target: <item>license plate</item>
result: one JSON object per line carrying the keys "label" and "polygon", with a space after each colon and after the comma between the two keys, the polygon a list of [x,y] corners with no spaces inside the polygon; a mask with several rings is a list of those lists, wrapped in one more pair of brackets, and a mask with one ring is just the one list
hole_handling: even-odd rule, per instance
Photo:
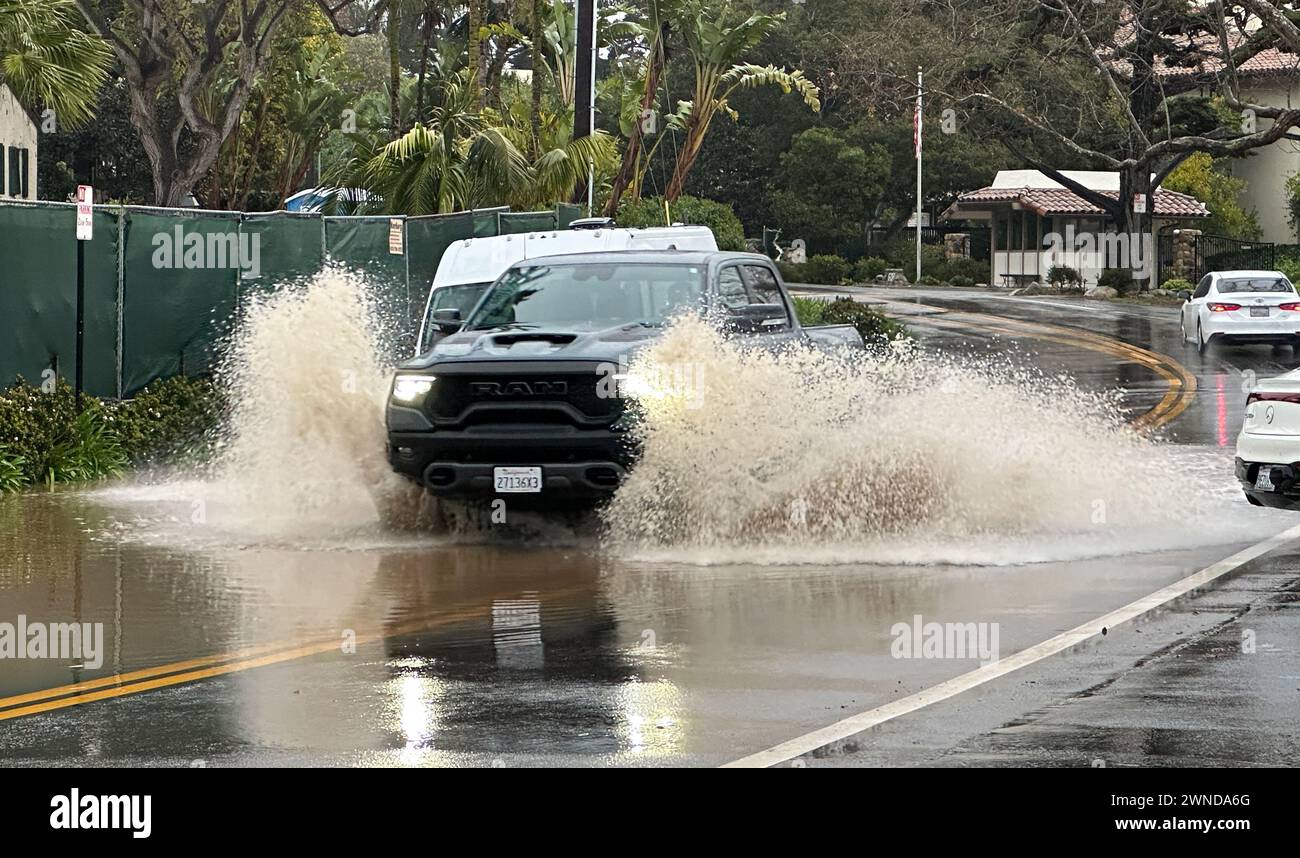
{"label": "license plate", "polygon": [[540,493],[542,489],[542,467],[496,467],[494,471],[494,488],[497,493]]}
{"label": "license plate", "polygon": [[1261,467],[1257,475],[1255,486],[1256,490],[1269,491],[1273,491],[1275,487],[1271,480],[1271,468],[1265,467]]}
{"label": "license plate", "polygon": [[1265,317],[1269,316],[1270,307],[1250,307],[1250,315],[1253,317]]}

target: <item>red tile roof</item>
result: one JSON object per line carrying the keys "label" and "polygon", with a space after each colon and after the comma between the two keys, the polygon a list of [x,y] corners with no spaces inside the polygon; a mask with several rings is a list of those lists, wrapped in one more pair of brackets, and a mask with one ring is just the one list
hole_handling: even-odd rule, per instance
{"label": "red tile roof", "polygon": [[[1217,33],[1203,32],[1183,37],[1179,40],[1185,49],[1193,49],[1196,61],[1192,62],[1193,57],[1185,58],[1186,65],[1169,65],[1165,57],[1156,57],[1155,68],[1158,78],[1170,82],[1188,82],[1215,77],[1226,71],[1221,42]],[[1237,65],[1237,74],[1243,77],[1267,77],[1281,75],[1300,75],[1300,56],[1283,48],[1267,48]],[[1233,51],[1246,41],[1247,35],[1233,24],[1229,22],[1228,41],[1229,49]],[[1126,23],[1119,28],[1113,41],[1114,46],[1125,45],[1132,40],[1132,23]],[[1110,66],[1122,75],[1131,74],[1131,63],[1122,59],[1110,60]],[[1098,51],[1103,59],[1114,56],[1115,47],[1105,46]]]}
{"label": "red tile roof", "polygon": [[[1018,188],[986,188],[962,194],[957,201],[958,205],[985,203],[1015,202],[1040,215],[1102,215],[1104,211],[1072,191],[1064,189]],[[1161,188],[1154,193],[1154,214],[1159,217],[1174,218],[1208,218],[1209,212],[1203,203],[1189,195]],[[1112,198],[1118,198],[1118,192],[1100,192]]]}

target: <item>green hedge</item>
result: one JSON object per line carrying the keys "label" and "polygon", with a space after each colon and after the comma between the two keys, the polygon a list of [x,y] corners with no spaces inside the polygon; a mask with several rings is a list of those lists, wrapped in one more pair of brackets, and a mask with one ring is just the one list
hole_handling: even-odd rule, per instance
{"label": "green hedge", "polygon": [[46,390],[22,381],[0,393],[0,491],[12,491],[32,484],[91,481],[120,475],[129,467],[156,463],[164,457],[182,457],[196,451],[205,451],[224,410],[224,399],[211,382],[178,377],[153,383],[130,401],[112,402],[85,396],[83,413],[77,415],[74,390],[63,381]]}
{"label": "green hedge", "polygon": [[[743,225],[729,204],[683,195],[670,205],[671,222],[710,227],[720,250],[733,251],[744,251],[746,247]],[[662,196],[621,203],[616,220],[620,227],[638,228],[657,226],[665,226],[664,203]]]}
{"label": "green hedge", "polygon": [[868,346],[878,346],[909,335],[905,326],[891,319],[869,305],[846,298],[839,298],[833,301],[795,297],[794,301],[796,314],[802,326],[853,324]]}

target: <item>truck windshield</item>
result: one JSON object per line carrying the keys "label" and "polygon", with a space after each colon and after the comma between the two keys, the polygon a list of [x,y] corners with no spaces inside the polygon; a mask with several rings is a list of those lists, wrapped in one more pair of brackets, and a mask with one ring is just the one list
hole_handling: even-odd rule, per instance
{"label": "truck windshield", "polygon": [[558,325],[596,330],[628,324],[659,324],[683,310],[700,308],[704,293],[704,267],[694,265],[655,263],[627,263],[536,265],[511,269],[491,287],[486,297],[465,325],[465,330],[479,330],[507,326],[531,328]]}

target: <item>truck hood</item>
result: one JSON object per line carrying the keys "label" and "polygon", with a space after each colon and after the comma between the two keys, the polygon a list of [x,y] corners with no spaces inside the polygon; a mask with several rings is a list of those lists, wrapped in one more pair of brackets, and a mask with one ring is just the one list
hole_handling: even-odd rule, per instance
{"label": "truck hood", "polygon": [[550,326],[543,328],[477,330],[457,333],[441,340],[429,352],[399,365],[397,369],[408,370],[426,369],[439,364],[467,362],[537,360],[586,360],[600,362],[617,362],[630,360],[633,354],[651,343],[663,334],[662,328],[633,324],[597,330],[576,327]]}

